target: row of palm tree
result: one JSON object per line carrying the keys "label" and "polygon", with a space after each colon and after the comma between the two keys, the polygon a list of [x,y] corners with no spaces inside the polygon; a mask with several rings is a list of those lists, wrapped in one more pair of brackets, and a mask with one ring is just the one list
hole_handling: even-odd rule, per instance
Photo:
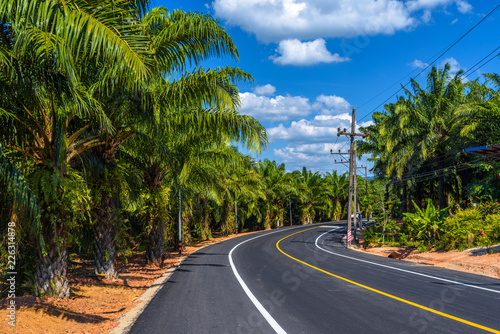
{"label": "row of palm tree", "polygon": [[403,87],[405,95],[399,97],[395,103],[385,104],[383,112],[373,113],[374,124],[363,129],[369,135],[367,140],[358,143],[358,154],[370,153],[374,164],[373,171],[379,177],[391,179],[394,191],[398,191],[403,198],[403,211],[411,197],[420,203],[429,197],[437,202],[440,208],[459,203],[466,195],[486,195],[480,191],[470,189],[467,185],[477,178],[468,168],[474,166],[481,159],[464,153],[465,148],[500,142],[499,120],[500,78],[497,74],[486,74],[473,81],[466,81],[462,69],[452,76],[450,72],[450,64],[446,64],[443,69],[433,67],[427,77],[427,85],[424,89],[416,80],[411,79],[411,90]]}
{"label": "row of palm tree", "polygon": [[[3,222],[15,222],[18,234],[17,250],[20,278],[35,294],[61,298],[69,297],[68,263],[71,255],[93,260],[96,275],[112,278],[118,276],[117,257],[138,249],[143,251],[148,262],[161,267],[166,247],[175,247],[180,232],[184,244],[244,230],[266,229],[294,223],[309,223],[345,217],[348,179],[334,172],[323,175],[306,170],[287,172],[284,164],[266,160],[257,163],[250,157],[239,152],[234,145],[242,145],[249,152],[260,153],[267,143],[266,131],[255,118],[238,114],[239,100],[237,82],[252,82],[252,76],[236,67],[206,69],[200,66],[207,58],[238,58],[238,51],[228,33],[210,16],[151,6],[149,0],[77,0],[69,2],[51,1],[7,0],[0,3],[0,185],[0,214]],[[0,251],[5,271],[7,253]]]}
{"label": "row of palm tree", "polygon": [[151,9],[149,0],[78,1],[65,2],[53,1],[7,0],[0,3],[0,77],[2,89],[0,93],[0,168],[3,202],[12,200],[9,219],[32,226],[36,244],[27,246],[36,250],[33,288],[37,294],[63,298],[69,296],[67,271],[68,249],[75,238],[74,232],[86,224],[92,228],[94,237],[96,273],[108,277],[116,277],[116,243],[124,210],[134,210],[146,222],[149,239],[147,255],[156,264],[161,257],[164,225],[172,190],[188,182],[201,184],[211,177],[208,169],[229,161],[238,165],[243,158],[231,148],[231,142],[239,142],[258,153],[267,143],[266,132],[257,120],[237,113],[239,103],[236,82],[253,80],[248,73],[233,67],[207,69],[197,66],[206,58],[227,56],[238,59],[238,52],[231,38],[218,22],[209,16],[157,7]]}

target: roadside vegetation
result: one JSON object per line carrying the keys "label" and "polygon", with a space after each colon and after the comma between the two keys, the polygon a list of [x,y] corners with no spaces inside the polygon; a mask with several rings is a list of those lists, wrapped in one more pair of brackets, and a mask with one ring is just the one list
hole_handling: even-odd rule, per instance
{"label": "roadside vegetation", "polygon": [[[411,246],[423,251],[434,249],[463,249],[481,246],[487,247],[500,242],[499,190],[500,182],[493,168],[485,157],[464,153],[466,148],[500,143],[500,76],[496,74],[485,74],[475,81],[467,81],[462,70],[454,74],[450,73],[450,66],[446,65],[443,69],[433,67],[427,78],[427,85],[424,89],[418,82],[412,79],[410,89],[404,88],[404,95],[399,97],[397,102],[385,105],[383,112],[376,112],[373,116],[374,124],[364,129],[369,135],[368,139],[358,144],[358,154],[370,154],[374,165],[373,171],[377,178],[385,180],[385,207],[377,216],[374,226],[365,232],[367,243],[378,244]],[[497,166],[498,157],[491,157],[493,166]]]}
{"label": "roadside vegetation", "polygon": [[[7,245],[11,240],[15,245],[18,294],[29,293],[38,296],[65,298],[70,296],[69,262],[84,260],[94,264],[95,277],[114,278],[118,277],[117,258],[126,259],[140,251],[151,265],[162,266],[165,251],[177,247],[179,205],[183,246],[205,240],[241,231],[249,231],[346,217],[347,176],[334,173],[323,175],[306,170],[287,173],[284,165],[265,160],[257,162],[236,150],[238,144],[250,152],[259,153],[267,144],[266,130],[256,119],[239,114],[238,83],[252,83],[252,76],[237,67],[203,68],[206,59],[238,59],[238,50],[225,29],[211,16],[152,6],[148,0],[92,1],[73,1],[65,4],[55,1],[8,0],[0,4],[0,185],[1,270],[4,276],[7,271],[9,252]],[[15,232],[7,233],[8,227],[14,227]]]}

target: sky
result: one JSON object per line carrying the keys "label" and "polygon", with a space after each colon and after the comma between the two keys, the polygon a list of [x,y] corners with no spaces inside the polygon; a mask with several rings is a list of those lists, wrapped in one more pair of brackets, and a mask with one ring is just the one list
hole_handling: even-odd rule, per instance
{"label": "sky", "polygon": [[[496,7],[500,2],[489,0],[308,0],[194,0],[176,1],[156,0],[154,6],[163,6],[171,10],[197,11],[213,16],[227,29],[239,50],[239,61],[228,58],[204,62],[203,67],[236,66],[251,74],[256,81],[251,85],[239,84],[241,104],[240,113],[256,117],[267,130],[270,145],[256,159],[268,159],[285,164],[288,171],[306,168],[315,172],[337,171],[344,174],[349,168],[333,161],[340,158],[330,154],[330,150],[348,152],[348,137],[337,135],[337,128],[350,128],[352,108],[356,108],[357,127],[371,125],[371,114],[375,111],[382,111],[384,102],[393,102],[404,92],[396,92],[413,77],[424,86],[429,68],[417,76],[429,64],[440,67],[449,62],[453,73],[461,69],[467,70],[465,80],[475,80],[485,73],[500,73],[500,40],[500,7],[438,59],[441,54]],[[357,164],[372,166],[365,155]],[[480,62],[492,52],[492,56]]]}

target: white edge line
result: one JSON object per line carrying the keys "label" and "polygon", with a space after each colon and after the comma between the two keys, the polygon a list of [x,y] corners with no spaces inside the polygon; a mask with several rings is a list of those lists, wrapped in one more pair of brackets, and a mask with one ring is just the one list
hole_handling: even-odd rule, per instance
{"label": "white edge line", "polygon": [[233,262],[232,258],[232,254],[235,249],[241,245],[251,240],[279,232],[282,232],[283,230],[276,231],[257,236],[246,240],[238,244],[232,248],[228,255],[229,261],[234,274],[243,289],[251,301],[273,329],[274,329],[276,333],[281,334],[286,334],[286,332],[276,321],[263,306],[257,299],[250,290],[239,274]]}
{"label": "white edge line", "polygon": [[368,263],[374,265],[399,271],[408,273],[425,277],[456,284],[472,288],[483,290],[500,294],[500,291],[486,288],[469,284],[437,277],[416,272],[399,268],[381,264],[379,263],[368,261],[345,255],[340,254],[327,250],[323,248],[318,245],[318,240],[324,235],[331,232],[331,230],[320,235],[315,241],[316,247],[328,253],[342,257],[362,262]]}

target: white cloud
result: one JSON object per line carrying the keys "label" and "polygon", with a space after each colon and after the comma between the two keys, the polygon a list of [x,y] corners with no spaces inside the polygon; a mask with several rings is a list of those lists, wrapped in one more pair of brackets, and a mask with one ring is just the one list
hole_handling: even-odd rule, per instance
{"label": "white cloud", "polygon": [[271,97],[263,96],[247,92],[245,93],[240,93],[241,106],[240,113],[243,114],[252,116],[256,118],[260,121],[283,121],[291,119],[295,119],[307,116],[311,110],[311,105],[308,98],[297,96],[283,96],[279,95],[275,97]]}
{"label": "white cloud", "polygon": [[[289,143],[303,143],[333,142],[337,137],[337,128],[350,128],[351,116],[347,113],[336,115],[317,115],[311,120],[302,119],[298,121],[293,121],[288,128],[282,124],[267,130],[270,141],[285,140]],[[357,131],[359,131],[359,127],[365,127],[372,124],[372,121],[370,121],[361,123],[356,126]]]}
{"label": "white cloud", "polygon": [[320,38],[349,38],[363,35],[392,34],[397,31],[411,28],[419,24],[422,10],[432,10],[438,7],[445,7],[454,3],[457,5],[459,11],[463,13],[470,11],[472,7],[466,0],[416,0],[408,1],[386,0],[242,0],[215,0],[211,3],[216,17],[224,20],[229,24],[241,27],[245,31],[255,34],[258,40],[268,43],[273,42],[277,43],[286,39],[314,40]]}
{"label": "white cloud", "polygon": [[346,57],[341,57],[338,53],[332,54],[327,49],[325,40],[320,38],[309,42],[302,42],[297,39],[290,39],[281,41],[276,50],[280,55],[275,55],[270,57],[276,65],[285,65],[308,66],[320,63],[337,63],[346,61],[350,59]]}
{"label": "white cloud", "polygon": [[425,68],[430,65],[421,61],[422,60],[415,59],[413,62],[409,63],[410,66],[414,68],[421,68],[421,69]]}
{"label": "white cloud", "polygon": [[311,165],[311,163],[316,163],[326,159],[329,160],[333,160],[330,156],[330,151],[331,149],[336,151],[341,148],[342,142],[341,144],[327,143],[317,143],[315,144],[308,144],[298,145],[294,147],[286,147],[278,149],[274,149],[273,152],[275,155],[283,159],[285,163],[288,162],[295,162],[299,159],[307,163],[307,165]]}
{"label": "white cloud", "polygon": [[472,11],[472,5],[471,5],[466,1],[457,0],[456,3],[459,11],[464,14]]}
{"label": "white cloud", "polygon": [[[294,121],[288,126],[281,124],[275,127],[268,129],[269,140],[279,146],[273,150],[274,156],[278,157],[286,164],[288,169],[292,170],[299,169],[303,166],[314,166],[315,170],[328,171],[335,169],[345,170],[341,165],[334,166],[334,159],[341,160],[340,155],[332,156],[329,150],[347,152],[349,143],[346,136],[337,137],[337,128],[350,129],[351,121],[351,116],[348,112],[336,115],[316,115],[312,120],[302,119],[298,121]],[[360,123],[355,127],[358,133],[360,127],[366,127],[373,124],[372,120]],[[284,141],[286,146],[279,148],[280,141]]]}
{"label": "white cloud", "polygon": [[455,18],[451,23],[452,25],[458,22],[458,18]]}
{"label": "white cloud", "polygon": [[321,110],[321,114],[334,114],[345,113],[350,111],[351,107],[350,103],[342,97],[337,96],[335,95],[331,95],[327,96],[322,94],[316,98],[316,102],[314,105],[315,108]]}
{"label": "white cloud", "polygon": [[267,84],[263,86],[256,86],[254,90],[253,90],[256,95],[265,96],[273,96],[275,93],[276,89],[277,88],[269,84]]}
{"label": "white cloud", "polygon": [[259,86],[251,92],[240,93],[240,98],[241,104],[240,113],[255,117],[260,121],[284,121],[304,118],[313,112],[321,114],[319,117],[344,113],[348,113],[351,108],[350,103],[343,98],[335,95],[319,95],[313,103],[307,98],[299,96],[292,96],[288,95],[284,96],[280,95],[273,97],[264,95],[274,93],[275,87],[271,85]]}
{"label": "white cloud", "polygon": [[431,21],[432,17],[431,11],[429,10],[424,10],[423,15],[422,13],[421,20],[425,23],[429,23]]}
{"label": "white cloud", "polygon": [[450,73],[454,73],[453,74],[457,72],[462,68],[459,63],[455,58],[452,57],[444,59],[440,64],[441,69],[442,68],[444,67],[446,63],[449,63],[450,65]]}

